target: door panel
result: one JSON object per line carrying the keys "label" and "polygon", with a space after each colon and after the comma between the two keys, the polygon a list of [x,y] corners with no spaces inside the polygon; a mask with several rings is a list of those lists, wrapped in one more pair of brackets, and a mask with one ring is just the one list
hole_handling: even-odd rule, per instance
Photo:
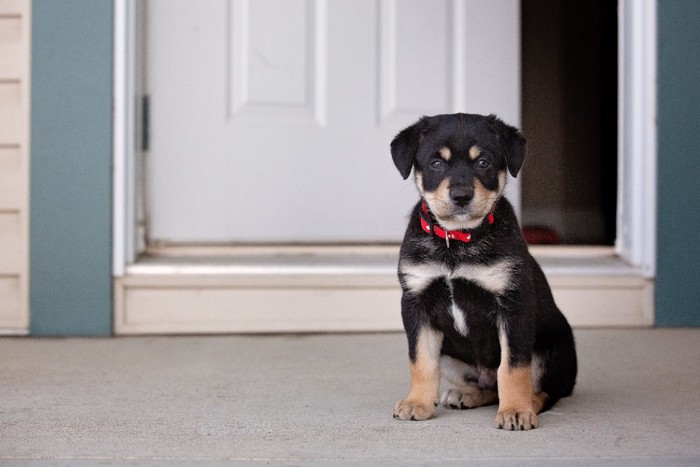
{"label": "door panel", "polygon": [[442,113],[453,107],[454,98],[450,84],[454,79],[454,67],[452,63],[454,40],[450,19],[453,15],[452,2],[425,0],[410,0],[408,1],[388,1],[380,2],[380,72],[382,112],[383,119],[393,117],[415,119],[416,115]]}
{"label": "door panel", "polygon": [[411,181],[402,181],[391,161],[388,144],[396,133],[422,115],[460,111],[498,114],[511,123],[519,124],[519,14],[517,1],[478,2],[459,0],[237,0],[223,1],[153,0],[147,3],[147,91],[150,96],[150,151],[148,155],[147,185],[150,239],[168,242],[397,242],[404,232],[405,217],[418,198]]}
{"label": "door panel", "polygon": [[325,124],[325,110],[323,104],[326,92],[325,82],[326,60],[325,56],[327,16],[325,4],[308,0],[281,1],[277,0],[236,1],[231,2],[227,10],[226,34],[228,39],[226,55],[230,60],[230,66],[228,70],[227,95],[230,105],[228,119],[271,121],[303,121],[316,118],[319,125]]}

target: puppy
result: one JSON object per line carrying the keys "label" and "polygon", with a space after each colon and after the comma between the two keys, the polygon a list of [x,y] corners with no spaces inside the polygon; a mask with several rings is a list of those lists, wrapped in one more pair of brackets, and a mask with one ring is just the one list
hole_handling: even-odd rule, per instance
{"label": "puppy", "polygon": [[[421,199],[413,209],[400,251],[398,274],[402,289],[402,318],[408,341],[411,381],[408,397],[394,406],[394,418],[404,420],[424,420],[432,417],[438,404],[455,410],[499,403],[494,426],[509,430],[527,430],[538,427],[538,414],[572,392],[577,374],[577,362],[573,334],[568,322],[555,304],[549,286],[541,269],[529,253],[511,205],[503,195],[507,173],[517,176],[526,155],[526,140],[517,129],[504,123],[494,115],[453,114],[425,117],[399,133],[391,143],[392,159],[405,180],[413,170]],[[441,375],[446,385],[439,395]]]}

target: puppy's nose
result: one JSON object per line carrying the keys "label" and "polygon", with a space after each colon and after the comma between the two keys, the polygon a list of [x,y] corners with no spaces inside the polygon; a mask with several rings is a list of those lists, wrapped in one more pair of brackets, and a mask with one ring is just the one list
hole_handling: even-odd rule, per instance
{"label": "puppy's nose", "polygon": [[452,201],[459,206],[462,207],[468,204],[472,200],[473,196],[473,189],[469,188],[459,187],[455,187],[450,190],[450,196]]}

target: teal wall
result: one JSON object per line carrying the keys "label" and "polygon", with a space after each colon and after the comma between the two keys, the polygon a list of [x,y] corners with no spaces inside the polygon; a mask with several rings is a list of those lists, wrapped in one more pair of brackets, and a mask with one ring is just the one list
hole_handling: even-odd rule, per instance
{"label": "teal wall", "polygon": [[34,0],[32,4],[32,45],[30,246],[30,332],[34,335],[109,335],[112,331],[111,234],[112,50],[113,24],[112,1],[76,0]]}
{"label": "teal wall", "polygon": [[656,311],[657,326],[700,326],[700,0],[658,0],[658,201]]}

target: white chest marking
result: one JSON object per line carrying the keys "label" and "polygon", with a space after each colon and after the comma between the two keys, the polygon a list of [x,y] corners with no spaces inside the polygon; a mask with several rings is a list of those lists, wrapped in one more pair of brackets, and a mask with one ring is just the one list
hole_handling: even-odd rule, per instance
{"label": "white chest marking", "polygon": [[511,282],[513,263],[507,260],[502,260],[490,265],[467,265],[459,266],[451,273],[452,278],[459,278],[475,283],[484,289],[489,291],[497,295],[501,295],[512,286]]}
{"label": "white chest marking", "polygon": [[417,295],[424,291],[431,283],[437,279],[447,277],[450,273],[446,267],[440,263],[434,262],[432,263],[404,263],[400,265],[400,270],[403,275],[404,282],[409,291]]}
{"label": "white chest marking", "polygon": [[460,265],[452,272],[444,265],[438,262],[428,263],[404,263],[399,267],[404,278],[404,282],[409,291],[414,294],[418,294],[425,290],[433,281],[443,278],[449,281],[456,279],[463,279],[476,284],[486,290],[501,296],[507,290],[513,287],[512,281],[513,263],[508,260],[502,260],[489,265]]}
{"label": "white chest marking", "polygon": [[454,326],[455,328],[461,335],[466,337],[468,331],[465,314],[454,301],[453,284],[449,279],[447,282],[450,290],[450,294],[452,298],[452,301],[449,312],[453,318]]}
{"label": "white chest marking", "polygon": [[463,311],[453,302],[450,311],[454,321],[454,326],[457,331],[463,336],[467,337],[468,331],[465,315]]}

